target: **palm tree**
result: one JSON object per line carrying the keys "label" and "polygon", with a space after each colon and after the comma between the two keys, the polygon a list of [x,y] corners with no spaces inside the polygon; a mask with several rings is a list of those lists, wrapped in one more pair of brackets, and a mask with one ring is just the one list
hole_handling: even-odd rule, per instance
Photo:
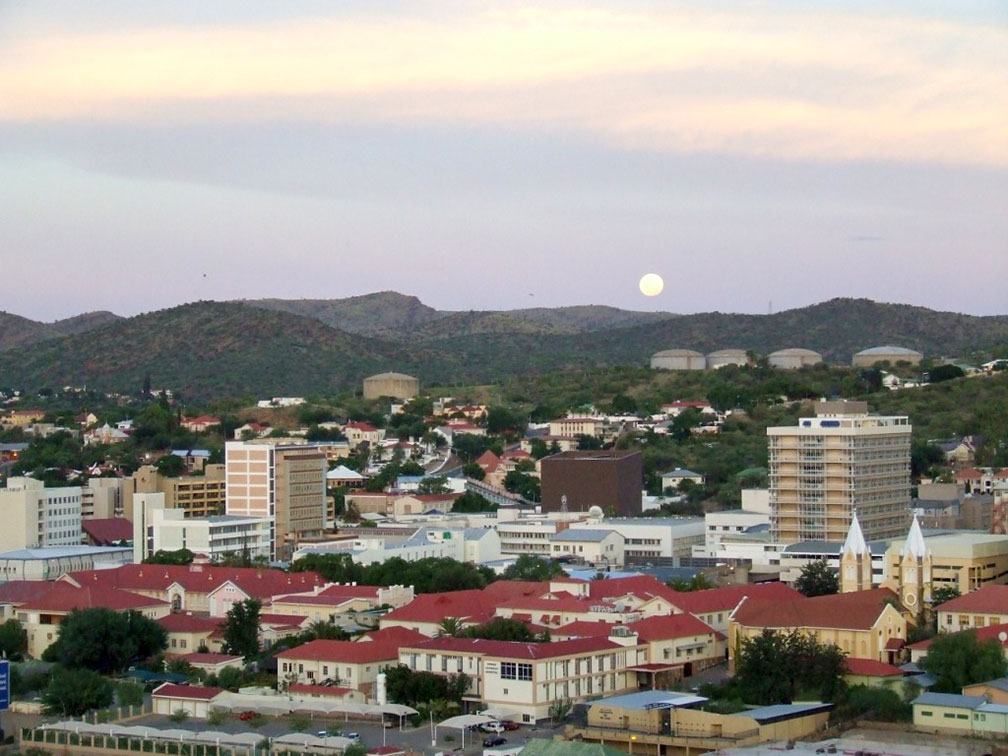
{"label": "palm tree", "polygon": [[463,630],[463,623],[460,617],[445,617],[439,624],[435,637],[459,637]]}

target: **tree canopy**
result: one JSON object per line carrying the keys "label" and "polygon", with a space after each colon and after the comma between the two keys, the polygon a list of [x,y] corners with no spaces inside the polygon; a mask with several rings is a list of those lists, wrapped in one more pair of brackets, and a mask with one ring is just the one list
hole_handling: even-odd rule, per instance
{"label": "tree canopy", "polygon": [[547,581],[553,578],[566,576],[561,564],[550,559],[543,559],[534,555],[522,554],[514,562],[506,568],[502,574],[502,579],[539,582]]}
{"label": "tree canopy", "polygon": [[1008,671],[1008,666],[999,641],[994,638],[979,642],[975,630],[967,630],[961,632],[941,634],[933,639],[921,664],[924,670],[937,679],[932,691],[939,692],[960,693],[963,686],[1003,677]]}
{"label": "tree canopy", "polygon": [[234,603],[229,611],[223,624],[224,648],[226,653],[243,656],[248,662],[259,653],[260,647],[259,639],[261,602],[256,599],[251,598]]}
{"label": "tree canopy", "polygon": [[743,641],[737,662],[735,680],[745,703],[766,705],[791,702],[804,691],[828,701],[833,701],[842,690],[845,670],[845,655],[834,645],[822,645],[808,634],[799,630],[788,633],[765,629],[761,634]]}
{"label": "tree canopy", "polygon": [[802,568],[801,573],[795,582],[794,586],[796,590],[808,597],[835,594],[839,591],[839,581],[837,572],[828,565],[825,559],[820,559],[808,563]]}
{"label": "tree canopy", "polygon": [[430,557],[414,561],[407,561],[397,557],[365,566],[353,562],[349,555],[309,554],[293,562],[290,571],[317,571],[328,580],[334,582],[355,582],[361,585],[381,586],[398,585],[412,585],[416,593],[428,593],[482,588],[497,578],[490,568],[440,557]]}
{"label": "tree canopy", "polygon": [[166,647],[167,633],[161,625],[136,611],[118,612],[104,608],[74,609],[60,622],[57,640],[42,654],[45,661],[53,661],[69,668],[84,668],[108,675],[120,673],[135,662],[154,655]]}
{"label": "tree canopy", "polygon": [[68,717],[78,717],[93,709],[105,708],[112,703],[113,687],[109,680],[96,672],[86,669],[67,669],[57,666],[53,671],[48,685],[43,692],[42,700],[46,714]]}

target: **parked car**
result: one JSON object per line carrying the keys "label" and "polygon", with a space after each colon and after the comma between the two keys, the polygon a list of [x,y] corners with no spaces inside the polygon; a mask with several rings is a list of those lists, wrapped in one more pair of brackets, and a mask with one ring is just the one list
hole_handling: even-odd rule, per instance
{"label": "parked car", "polygon": [[240,713],[238,718],[242,721],[247,721],[255,718],[260,715],[257,712],[249,710]]}
{"label": "parked car", "polygon": [[493,721],[479,725],[479,729],[484,732],[499,734],[503,732],[505,729],[504,725],[498,721]]}
{"label": "parked car", "polygon": [[502,721],[501,723],[505,731],[514,731],[519,729],[521,725],[519,723],[511,721]]}
{"label": "parked car", "polygon": [[353,741],[357,742],[361,739],[359,733],[355,732],[346,732],[348,733],[343,733],[342,737],[346,738]]}
{"label": "parked car", "polygon": [[502,745],[507,743],[507,739],[503,737],[499,736],[492,736],[484,739],[483,743],[484,747],[494,747]]}

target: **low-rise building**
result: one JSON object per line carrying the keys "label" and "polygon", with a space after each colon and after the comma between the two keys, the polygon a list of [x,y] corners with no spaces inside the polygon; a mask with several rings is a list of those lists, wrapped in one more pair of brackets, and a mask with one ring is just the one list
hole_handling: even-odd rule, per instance
{"label": "low-rise building", "polygon": [[583,638],[558,642],[532,643],[441,637],[414,644],[403,645],[399,651],[399,662],[414,671],[425,671],[444,676],[462,674],[467,676],[470,685],[462,700],[481,707],[490,707],[513,712],[524,722],[534,722],[548,717],[557,699],[579,703],[600,695],[625,692],[637,688],[637,674],[629,670],[644,656],[644,649],[634,645],[623,646],[607,638]]}
{"label": "low-rise building", "polygon": [[16,550],[0,553],[0,581],[28,580],[33,581],[55,580],[66,573],[79,570],[100,569],[133,563],[133,547],[106,547],[79,545],[71,546]]}
{"label": "low-rise building", "polygon": [[601,519],[593,518],[569,523],[569,530],[602,529],[614,531],[624,537],[624,564],[644,564],[670,560],[677,562],[690,557],[695,546],[704,543],[704,520],[696,517],[608,517]]}
{"label": "low-rise building", "polygon": [[614,530],[600,528],[594,529],[580,529],[568,528],[554,534],[550,539],[550,556],[557,558],[567,557],[582,561],[601,569],[622,566],[624,562],[625,538]]}

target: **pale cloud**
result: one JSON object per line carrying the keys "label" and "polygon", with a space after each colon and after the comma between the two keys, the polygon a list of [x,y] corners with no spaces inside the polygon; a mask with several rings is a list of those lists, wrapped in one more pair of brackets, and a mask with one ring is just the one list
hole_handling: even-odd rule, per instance
{"label": "pale cloud", "polygon": [[228,122],[266,118],[342,124],[365,123],[500,126],[558,133],[569,132],[620,146],[659,151],[710,152],[795,159],[869,159],[1008,166],[1008,32],[1002,27],[903,17],[866,17],[834,11],[772,13],[758,6],[734,13],[712,10],[533,8],[455,12],[435,17],[392,13],[207,26],[170,26],[8,38],[0,52],[0,119],[10,122],[73,120]]}

